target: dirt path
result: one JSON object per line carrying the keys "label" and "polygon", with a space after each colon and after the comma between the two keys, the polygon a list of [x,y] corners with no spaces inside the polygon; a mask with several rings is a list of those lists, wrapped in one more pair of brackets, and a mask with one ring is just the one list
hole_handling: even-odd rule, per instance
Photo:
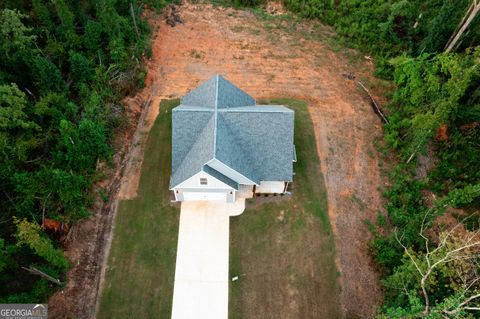
{"label": "dirt path", "polygon": [[[342,303],[345,316],[366,318],[371,316],[381,299],[378,276],[368,253],[368,243],[371,237],[364,223],[366,219],[374,220],[377,213],[381,208],[381,196],[376,187],[382,183],[378,168],[378,158],[373,143],[374,138],[381,135],[380,121],[371,110],[368,100],[356,86],[355,82],[345,78],[344,73],[352,73],[368,83],[372,69],[365,59],[355,60],[353,51],[341,53],[332,50],[336,43],[327,46],[325,40],[330,37],[328,29],[310,24],[278,19],[265,19],[248,12],[202,4],[187,4],[181,7],[181,15],[186,23],[172,28],[162,23],[157,31],[153,46],[153,61],[150,65],[147,90],[152,96],[152,106],[146,119],[145,133],[156,116],[160,99],[167,97],[179,97],[218,72],[256,98],[293,97],[307,100],[313,121],[322,169],[325,175],[329,202],[329,214],[336,236],[338,266],[341,273]],[[121,191],[122,199],[135,197],[141,163],[138,159],[129,169],[130,178]]]}

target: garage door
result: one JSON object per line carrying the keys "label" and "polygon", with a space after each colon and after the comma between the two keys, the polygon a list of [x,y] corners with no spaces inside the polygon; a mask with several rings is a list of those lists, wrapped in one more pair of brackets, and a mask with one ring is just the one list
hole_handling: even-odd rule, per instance
{"label": "garage door", "polygon": [[205,192],[185,192],[183,193],[184,201],[200,201],[204,200],[213,201],[224,201],[225,203],[226,199],[227,193],[221,192],[213,192],[209,193]]}

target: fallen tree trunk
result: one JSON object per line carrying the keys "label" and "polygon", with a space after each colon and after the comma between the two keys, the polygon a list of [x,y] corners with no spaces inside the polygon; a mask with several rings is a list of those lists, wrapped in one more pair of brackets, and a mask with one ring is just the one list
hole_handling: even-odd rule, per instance
{"label": "fallen tree trunk", "polygon": [[470,24],[476,16],[480,10],[480,2],[477,2],[477,0],[473,0],[472,4],[471,4],[459,25],[458,30],[459,31],[454,32],[447,43],[445,47],[445,52],[448,52],[447,53],[452,51],[456,45],[458,41]]}
{"label": "fallen tree trunk", "polygon": [[385,124],[388,124],[389,122],[388,120],[382,111],[380,107],[376,101],[373,96],[369,91],[363,84],[362,82],[358,81],[357,83],[359,84],[362,89],[366,92],[369,97],[370,98],[372,107],[374,111],[381,119]]}
{"label": "fallen tree trunk", "polygon": [[131,2],[130,5],[130,11],[134,26],[136,32],[137,40],[140,40],[140,34],[137,25],[136,21],[135,14],[133,6],[133,2]]}
{"label": "fallen tree trunk", "polygon": [[33,274],[38,275],[60,286],[62,285],[62,282],[60,280],[53,277],[39,270],[34,267],[30,268],[22,267],[21,268]]}

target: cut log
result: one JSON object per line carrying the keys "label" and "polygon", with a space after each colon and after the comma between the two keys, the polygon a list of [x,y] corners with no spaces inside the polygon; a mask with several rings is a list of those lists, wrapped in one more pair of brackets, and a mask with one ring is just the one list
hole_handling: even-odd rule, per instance
{"label": "cut log", "polygon": [[366,92],[369,97],[370,98],[372,107],[374,111],[381,119],[385,124],[388,124],[389,122],[388,120],[382,111],[379,105],[376,101],[373,96],[369,91],[363,84],[362,82],[358,81],[357,83],[359,84],[362,89]]}
{"label": "cut log", "polygon": [[62,282],[58,279],[55,278],[39,270],[34,267],[28,268],[24,267],[20,267],[23,269],[33,274],[38,275],[60,286],[62,286]]}
{"label": "cut log", "polygon": [[445,48],[445,52],[451,52],[456,45],[458,41],[462,35],[468,27],[480,10],[480,2],[477,2],[477,0],[473,0],[472,4],[471,4],[459,25],[458,30],[458,31],[453,33],[446,45]]}
{"label": "cut log", "polygon": [[131,1],[130,6],[130,11],[134,26],[136,32],[137,40],[141,39],[140,38],[140,34],[137,25],[135,15],[133,4]]}
{"label": "cut log", "polygon": [[165,9],[165,17],[166,23],[172,27],[173,27],[178,23],[183,23],[183,19],[180,17],[179,8],[178,6],[174,4],[169,4]]}

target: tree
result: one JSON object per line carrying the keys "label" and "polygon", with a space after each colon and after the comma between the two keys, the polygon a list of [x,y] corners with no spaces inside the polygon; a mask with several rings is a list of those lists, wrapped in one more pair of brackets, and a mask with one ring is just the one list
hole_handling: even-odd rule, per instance
{"label": "tree", "polygon": [[78,127],[66,120],[60,121],[60,132],[61,138],[56,156],[57,163],[67,169],[72,169],[77,172],[92,172],[95,168],[98,159],[104,159],[108,158],[111,152],[106,140],[105,129],[99,124],[87,119],[83,119],[78,126]]}
{"label": "tree", "polygon": [[34,80],[38,90],[42,95],[52,91],[55,92],[61,92],[65,90],[66,86],[61,73],[57,66],[48,59],[42,56],[37,56],[33,58],[32,65],[32,71]]}
{"label": "tree", "polygon": [[11,85],[0,85],[0,130],[5,131],[11,131],[15,129],[38,129],[39,127],[33,122],[28,119],[28,115],[24,112],[27,105],[27,100],[25,94],[19,90],[16,84],[12,83]]}
{"label": "tree", "polygon": [[17,227],[17,243],[19,246],[26,245],[30,247],[38,256],[43,257],[47,261],[64,271],[69,267],[69,262],[64,256],[62,251],[59,249],[54,247],[51,241],[43,235],[40,225],[34,222],[30,222],[25,219],[20,220],[15,218],[15,223]]}
{"label": "tree", "polygon": [[0,149],[3,159],[0,163],[0,178],[7,177],[11,174],[12,167],[27,160],[30,151],[35,147],[36,141],[32,136],[34,133],[40,131],[40,127],[33,121],[29,117],[27,113],[27,100],[25,94],[18,89],[17,85],[12,83],[11,85],[0,85]]}
{"label": "tree", "polygon": [[16,10],[4,9],[0,15],[0,54],[8,59],[12,58],[17,53],[27,50],[32,46],[33,42],[36,38],[34,35],[30,35],[32,29],[25,26],[21,21],[21,19],[27,17]]}
{"label": "tree", "polygon": [[62,119],[74,121],[78,118],[78,106],[65,95],[61,93],[49,92],[38,100],[35,104],[34,111],[36,118],[36,123],[42,127],[46,131],[50,130],[52,133],[58,134],[58,125]]}
{"label": "tree", "polygon": [[8,254],[6,250],[5,249],[5,243],[3,238],[0,238],[0,273],[4,270],[7,265],[8,259]]}
{"label": "tree", "polygon": [[[409,273],[407,282],[412,280],[417,284],[416,288],[420,289],[423,300],[422,316],[426,316],[435,312],[446,318],[464,311],[480,311],[480,277],[477,272],[478,266],[477,262],[479,258],[478,252],[480,248],[480,230],[464,233],[458,231],[463,223],[458,223],[448,231],[439,232],[436,242],[433,246],[432,241],[426,234],[427,224],[423,223],[419,235],[425,242],[424,252],[417,252],[403,244],[402,239],[396,234],[397,241],[403,248],[407,259],[400,273]],[[435,285],[439,276],[450,277],[456,294],[447,299],[432,306],[429,288]],[[410,294],[412,289],[408,289],[405,294]]]}
{"label": "tree", "polygon": [[71,73],[76,81],[81,82],[88,82],[93,78],[94,74],[94,70],[90,61],[82,54],[77,52],[71,51],[70,54],[69,60]]}
{"label": "tree", "polygon": [[480,196],[480,183],[473,185],[468,185],[462,188],[455,189],[448,194],[447,199],[453,207],[461,207],[467,205],[471,203]]}
{"label": "tree", "polygon": [[89,215],[85,207],[85,194],[88,183],[82,175],[55,168],[44,167],[37,171],[17,173],[12,178],[15,189],[19,197],[16,203],[16,215],[24,217],[32,217],[36,220],[42,220],[45,216],[50,218],[59,219],[68,223],[77,221]]}
{"label": "tree", "polygon": [[408,164],[418,153],[423,152],[425,145],[433,138],[438,127],[442,124],[454,121],[460,110],[468,106],[462,102],[476,85],[480,72],[476,62],[479,49],[468,52],[464,57],[453,54],[441,54],[434,56],[425,54],[417,58],[403,56],[392,60],[395,70],[395,81],[398,87],[389,106],[391,113],[390,122],[386,127],[387,131],[386,138],[390,144],[401,151],[401,155]]}
{"label": "tree", "polygon": [[94,54],[97,55],[98,51],[102,49],[101,43],[103,30],[102,26],[98,21],[89,20],[86,25],[85,28],[84,41],[83,39],[84,45],[90,54]]}

